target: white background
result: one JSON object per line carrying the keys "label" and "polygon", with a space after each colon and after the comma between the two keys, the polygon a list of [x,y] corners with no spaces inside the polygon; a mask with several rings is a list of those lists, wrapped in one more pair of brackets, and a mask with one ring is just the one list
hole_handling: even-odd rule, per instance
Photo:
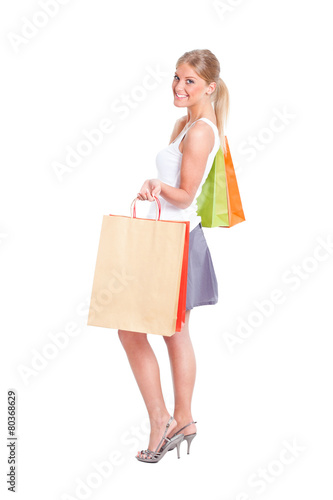
{"label": "white background", "polygon": [[[323,244],[333,240],[331,153],[332,120],[331,21],[329,1],[224,0],[218,8],[213,1],[186,0],[163,3],[145,0],[121,2],[74,0],[65,3],[16,49],[8,37],[20,36],[29,19],[41,22],[42,1],[21,1],[1,3],[1,180],[0,184],[1,340],[1,493],[6,493],[7,453],[7,389],[17,390],[17,495],[18,499],[129,498],[207,498],[218,500],[325,498],[332,496],[331,317],[333,250]],[[190,320],[190,330],[197,358],[197,379],[193,399],[193,415],[199,431],[188,456],[184,445],[180,461],[172,451],[159,464],[149,465],[135,460],[136,451],[147,448],[149,437],[146,410],[116,330],[86,326],[87,306],[91,290],[102,216],[109,213],[129,215],[130,204],[146,178],[156,177],[155,155],[168,144],[175,120],[185,112],[174,107],[171,86],[176,61],[185,51],[208,47],[221,62],[221,75],[229,88],[231,103],[227,134],[234,163],[246,221],[229,229],[204,229],[219,283],[219,304],[193,309]],[[64,162],[68,147],[74,147],[106,117],[113,121],[114,129],[74,168],[59,178],[54,171],[54,162]],[[166,347],[161,336],[148,336],[160,362],[162,383],[169,412],[173,411],[172,383]],[[65,346],[33,371],[37,355],[43,356],[55,335],[71,327],[76,331]],[[155,88],[140,95],[138,89],[151,69],[164,73]],[[95,485],[97,463],[113,460],[113,469]],[[110,108],[125,95],[132,96],[126,117]],[[241,321],[253,325],[242,338],[238,332]],[[143,218],[149,202],[137,202],[138,216]],[[295,447],[294,455],[286,451],[286,443]],[[277,112],[285,116],[284,120],[272,121]],[[257,143],[249,154],[249,140]],[[280,130],[268,131],[273,122]],[[83,494],[83,484],[93,486]],[[280,293],[280,303],[271,302]],[[154,279],[154,269],[146,280]]]}

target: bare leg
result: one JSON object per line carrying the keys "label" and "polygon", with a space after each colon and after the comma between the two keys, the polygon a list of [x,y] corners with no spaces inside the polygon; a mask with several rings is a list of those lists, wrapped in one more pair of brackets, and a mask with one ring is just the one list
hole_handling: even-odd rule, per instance
{"label": "bare leg", "polygon": [[[175,402],[174,417],[178,425],[174,432],[180,429],[184,426],[193,421],[191,410],[191,404],[195,381],[196,373],[196,362],[193,348],[189,333],[189,323],[190,309],[185,312],[185,323],[181,331],[176,333],[170,337],[164,337],[168,350],[170,361],[173,380]],[[183,431],[184,435],[196,433],[196,425],[192,424]]]}
{"label": "bare leg", "polygon": [[[146,405],[150,421],[151,429],[150,438],[148,447],[151,451],[156,449],[163,435],[167,423],[170,417],[170,415],[166,407],[162,392],[159,366],[153,350],[147,338],[147,334],[122,330],[118,330],[118,334],[121,342],[126,352],[129,362],[143,398]],[[177,425],[176,419],[170,424],[169,433],[174,431]]]}

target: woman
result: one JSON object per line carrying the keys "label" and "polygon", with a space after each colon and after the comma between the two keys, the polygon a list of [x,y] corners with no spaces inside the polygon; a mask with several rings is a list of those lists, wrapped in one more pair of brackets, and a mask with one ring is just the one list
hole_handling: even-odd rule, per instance
{"label": "woman", "polygon": [[209,50],[195,50],[185,53],[178,59],[172,86],[174,105],[180,108],[187,108],[187,114],[176,122],[168,147],[159,152],[156,159],[158,178],[145,180],[137,196],[138,199],[153,202],[150,206],[146,218],[156,218],[156,205],[154,196],[159,196],[161,204],[161,219],[170,220],[190,220],[190,230],[187,289],[185,323],[180,331],[169,337],[164,336],[169,355],[173,381],[175,402],[173,418],[169,414],[162,394],[159,365],[145,333],[118,330],[120,340],[124,348],[148,411],[151,428],[150,438],[147,450],[143,450],[135,456],[138,460],[150,463],[159,461],[167,452],[177,446],[178,458],[180,442],[186,439],[189,453],[190,444],[196,434],[196,426],[191,413],[191,403],[196,373],[196,361],[189,333],[189,322],[190,310],[198,306],[208,304],[216,304],[218,300],[218,287],[210,253],[202,230],[201,217],[197,215],[196,200],[206,179],[220,145],[225,149],[224,129],[229,107],[229,96],[227,88],[219,75],[220,67],[218,60]]}

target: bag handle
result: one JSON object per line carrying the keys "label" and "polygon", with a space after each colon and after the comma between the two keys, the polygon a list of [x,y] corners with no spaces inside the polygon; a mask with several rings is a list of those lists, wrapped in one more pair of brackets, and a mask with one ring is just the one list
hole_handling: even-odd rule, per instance
{"label": "bag handle", "polygon": [[[161,204],[159,199],[157,196],[153,195],[154,200],[155,198],[156,206],[156,217],[155,221],[160,220],[161,210]],[[136,218],[136,202],[138,198],[136,196],[132,202],[130,208],[130,213],[132,218]],[[132,212],[132,205],[133,207],[133,215]],[[145,200],[139,200],[142,201],[147,201]]]}

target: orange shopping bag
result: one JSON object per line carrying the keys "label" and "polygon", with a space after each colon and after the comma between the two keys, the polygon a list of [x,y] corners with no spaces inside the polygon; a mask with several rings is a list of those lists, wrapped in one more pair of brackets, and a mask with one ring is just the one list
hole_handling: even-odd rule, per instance
{"label": "orange shopping bag", "polygon": [[89,325],[170,336],[180,330],[185,320],[187,281],[189,235],[190,221],[160,220],[161,208],[159,199],[155,196],[156,208],[156,219],[136,218],[136,197],[132,202],[129,216],[108,214],[103,217],[87,323]]}
{"label": "orange shopping bag", "polygon": [[226,139],[227,153],[225,156],[225,168],[227,180],[227,196],[228,202],[229,224],[229,228],[237,224],[246,220],[244,214],[241,200],[237,181],[234,167],[227,138]]}
{"label": "orange shopping bag", "polygon": [[204,183],[200,194],[197,199],[197,213],[201,218],[202,227],[231,227],[246,220],[243,210],[234,167],[227,138],[226,136],[226,155],[223,151],[221,147],[217,151],[210,171]]}

